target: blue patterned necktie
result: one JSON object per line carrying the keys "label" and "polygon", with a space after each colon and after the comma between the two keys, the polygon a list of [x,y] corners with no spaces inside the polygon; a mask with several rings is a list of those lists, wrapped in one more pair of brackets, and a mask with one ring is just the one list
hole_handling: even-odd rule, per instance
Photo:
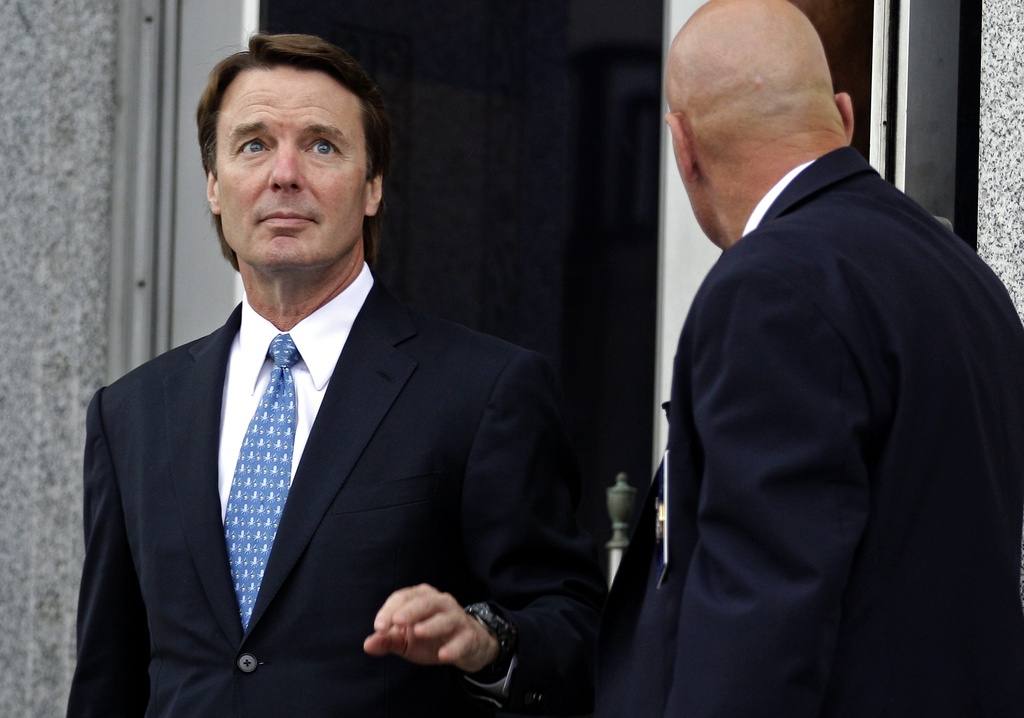
{"label": "blue patterned necktie", "polygon": [[275,365],[265,393],[250,423],[241,447],[225,515],[225,534],[232,576],[243,628],[247,629],[289,491],[296,413],[295,393],[291,368],[300,357],[290,334],[279,334],[271,343],[268,353]]}

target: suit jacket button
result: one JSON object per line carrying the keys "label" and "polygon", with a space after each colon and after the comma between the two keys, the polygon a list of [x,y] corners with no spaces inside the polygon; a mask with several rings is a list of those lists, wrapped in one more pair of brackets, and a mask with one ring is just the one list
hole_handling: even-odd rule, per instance
{"label": "suit jacket button", "polygon": [[539,704],[543,698],[543,694],[530,692],[525,694],[524,701],[527,706],[531,706],[535,704]]}
{"label": "suit jacket button", "polygon": [[244,673],[251,673],[256,670],[258,664],[255,656],[249,653],[244,653],[239,656],[236,662],[237,667]]}

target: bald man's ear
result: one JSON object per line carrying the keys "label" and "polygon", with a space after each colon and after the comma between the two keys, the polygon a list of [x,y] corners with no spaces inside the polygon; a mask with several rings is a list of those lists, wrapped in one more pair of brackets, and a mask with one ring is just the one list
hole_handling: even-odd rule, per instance
{"label": "bald man's ear", "polygon": [[854,130],[854,111],[851,97],[847,92],[842,92],[835,95],[836,104],[841,116],[846,137],[847,145],[849,145],[852,141]]}
{"label": "bald man's ear", "polygon": [[670,132],[673,148],[678,170],[682,179],[687,183],[692,183],[699,177],[699,172],[694,135],[688,117],[682,112],[669,112],[665,119]]}

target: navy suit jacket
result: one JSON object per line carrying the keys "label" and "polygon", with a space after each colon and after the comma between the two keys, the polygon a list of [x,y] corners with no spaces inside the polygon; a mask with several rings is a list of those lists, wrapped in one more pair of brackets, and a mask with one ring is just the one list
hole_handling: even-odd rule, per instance
{"label": "navy suit jacket", "polygon": [[771,206],[760,227],[724,253],[698,291],[684,326],[675,359],[669,418],[668,570],[659,589],[653,489],[611,592],[599,641],[598,716],[792,718],[815,716],[858,718],[1024,716],[1024,620],[1020,592],[1022,510],[1024,506],[1024,330],[1004,287],[969,247],[874,172],[853,149],[842,149],[822,157],[797,177]]}
{"label": "navy suit jacket", "polygon": [[452,668],[415,666],[397,657],[371,658],[361,650],[378,608],[395,589],[426,582],[466,603],[487,600],[496,604],[519,628],[518,665],[506,711],[556,714],[587,712],[593,698],[594,642],[605,587],[592,542],[579,531],[573,514],[580,494],[577,468],[555,402],[553,373],[541,356],[447,322],[413,314],[376,284],[359,314],[331,379],[296,474],[248,631],[243,635],[228,568],[218,491],[217,460],[225,366],[239,325],[239,309],[218,332],[157,358],[97,393],[88,411],[85,471],[85,558],[79,612],[78,657],[68,716],[226,717],[482,715],[486,704],[468,699]]}

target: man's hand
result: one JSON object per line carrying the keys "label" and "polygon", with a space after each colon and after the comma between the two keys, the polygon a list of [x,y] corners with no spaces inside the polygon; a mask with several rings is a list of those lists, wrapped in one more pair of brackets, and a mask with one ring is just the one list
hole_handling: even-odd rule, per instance
{"label": "man's hand", "polygon": [[499,644],[493,634],[474,618],[449,594],[441,592],[425,583],[418,586],[398,590],[387,599],[375,618],[374,631],[364,642],[364,651],[371,656],[383,656],[390,652],[421,665],[450,664],[466,673],[476,673],[495,661],[499,653]]}

